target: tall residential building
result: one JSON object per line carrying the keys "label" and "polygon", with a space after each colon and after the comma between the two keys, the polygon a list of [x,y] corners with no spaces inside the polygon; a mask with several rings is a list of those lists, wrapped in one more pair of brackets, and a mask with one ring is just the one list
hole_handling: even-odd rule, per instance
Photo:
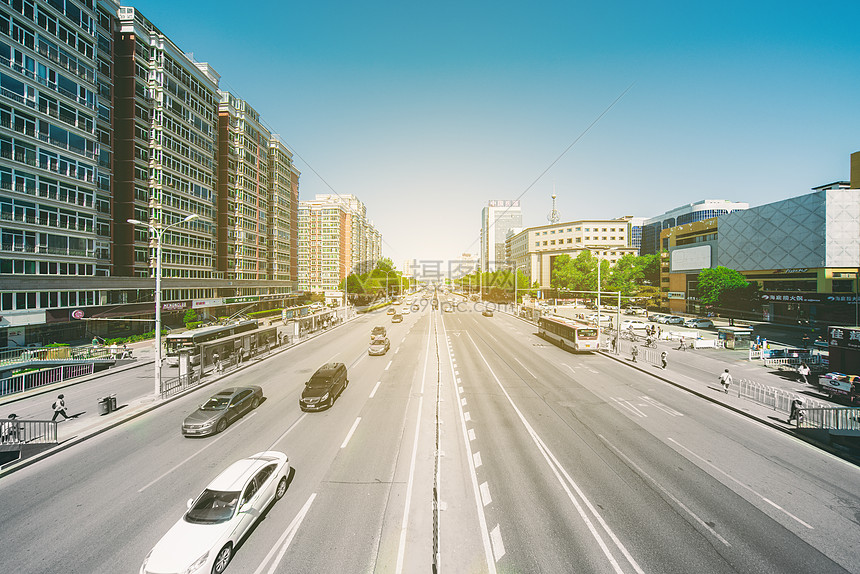
{"label": "tall residential building", "polygon": [[300,173],[293,163],[293,154],[280,139],[277,135],[273,135],[269,142],[269,198],[270,214],[268,224],[269,233],[268,256],[268,274],[270,279],[277,281],[289,281],[291,291],[295,290],[298,278],[298,233],[299,179]]}
{"label": "tall residential building", "polygon": [[745,202],[732,202],[728,200],[702,200],[697,202],[681,206],[666,212],[664,214],[647,219],[642,226],[640,253],[642,255],[659,253],[663,247],[660,242],[660,234],[662,230],[681,225],[691,223],[741,210],[749,209],[749,204]]}
{"label": "tall residential building", "polygon": [[523,229],[515,234],[511,233],[506,246],[510,262],[542,287],[549,287],[555,258],[561,255],[567,255],[574,258],[584,251],[590,251],[594,256],[608,261],[612,266],[624,255],[638,255],[638,250],[630,245],[630,222],[628,216],[618,219],[573,221]]}
{"label": "tall residential building", "polygon": [[480,241],[480,264],[483,272],[505,268],[505,240],[508,232],[511,228],[522,227],[522,214],[519,200],[490,200],[482,210],[482,221]]}
{"label": "tall residential building", "polygon": [[[186,310],[194,308],[205,314],[228,315],[257,303],[258,309],[288,305],[296,283],[298,171],[286,146],[271,137],[249,105],[227,96],[224,109],[227,137],[219,138],[219,75],[207,64],[193,61],[135,8],[121,6],[114,0],[0,1],[0,239],[0,347],[91,339],[94,334],[105,337],[152,329],[156,243],[147,226],[128,223],[128,219],[174,227],[164,232],[162,243],[162,312],[165,322],[179,324]],[[218,194],[219,139],[234,147],[234,165],[224,159],[226,192]],[[135,322],[86,320],[129,317]],[[219,267],[218,246],[226,250],[220,262],[232,261]],[[219,222],[220,208],[227,216],[226,224]],[[218,244],[218,232],[226,233],[226,240]],[[180,223],[192,213],[197,219]]]}
{"label": "tall residential building", "polygon": [[0,274],[3,283],[0,294],[0,347],[6,346],[8,332],[12,341],[19,342],[24,328],[34,330],[34,337],[41,337],[42,327],[66,306],[97,304],[99,297],[95,281],[87,283],[77,280],[108,275],[111,271],[109,206],[98,187],[99,140],[97,130],[99,80],[97,74],[101,46],[96,37],[96,3],[91,0],[82,2],[3,2],[0,6]]}
{"label": "tall residential building", "polygon": [[[245,101],[228,92],[222,91],[219,109],[218,172],[218,269],[228,280],[258,280],[268,278],[268,249],[270,206],[269,169],[269,142],[272,134],[262,124],[258,113]],[[253,295],[257,292],[242,292],[241,295]],[[255,290],[254,286],[246,289]]]}
{"label": "tall residential building", "polygon": [[352,195],[317,194],[314,200],[300,202],[298,216],[299,220],[298,279],[299,290],[316,292],[338,289],[341,282],[348,274],[356,273],[361,274],[372,270],[381,257],[382,238],[380,233],[366,217],[366,206]]}

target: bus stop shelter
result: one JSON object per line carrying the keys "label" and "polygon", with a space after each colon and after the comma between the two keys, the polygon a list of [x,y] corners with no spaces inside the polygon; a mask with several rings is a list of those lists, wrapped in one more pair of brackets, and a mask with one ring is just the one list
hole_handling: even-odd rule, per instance
{"label": "bus stop shelter", "polygon": [[726,327],[718,327],[718,339],[723,342],[725,348],[732,349],[749,349],[753,330],[747,327],[740,327],[728,326]]}

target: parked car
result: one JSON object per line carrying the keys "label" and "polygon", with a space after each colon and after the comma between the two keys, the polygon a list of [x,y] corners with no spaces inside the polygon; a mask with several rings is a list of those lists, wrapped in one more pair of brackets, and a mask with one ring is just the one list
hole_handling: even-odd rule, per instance
{"label": "parked car", "polygon": [[269,506],[283,497],[287,489],[290,467],[287,455],[277,451],[264,451],[234,463],[218,475],[197,498],[188,500],[188,510],[156,544],[146,556],[140,569],[140,574],[168,572],[223,573],[230,561],[234,550]]}
{"label": "parked car", "polygon": [[304,411],[318,411],[332,406],[337,397],[339,397],[348,385],[347,372],[346,366],[342,363],[326,363],[315,372],[306,384],[299,401],[300,408]]}
{"label": "parked car", "polygon": [[666,324],[671,324],[684,325],[684,319],[679,316],[670,315],[665,317],[665,318],[662,322]]}
{"label": "parked car", "polygon": [[186,417],[182,424],[181,431],[184,436],[203,436],[222,432],[231,423],[257,407],[263,399],[262,389],[258,386],[249,386],[245,387],[232,387],[226,388],[213,395],[193,412]]}
{"label": "parked car", "polygon": [[709,319],[705,318],[690,318],[684,321],[684,326],[692,328],[713,328],[714,326],[713,322]]}
{"label": "parked car", "polygon": [[386,337],[386,327],[379,325],[372,328],[371,334],[371,341],[378,337]]}
{"label": "parked car", "polygon": [[648,316],[647,319],[650,322],[660,323],[662,318],[666,318],[666,315],[657,313],[655,313]]}
{"label": "parked car", "polygon": [[391,321],[393,322],[391,323],[399,323],[403,321],[403,317],[400,313],[395,313],[392,317]]}
{"label": "parked car", "polygon": [[622,331],[631,330],[638,334],[644,335],[647,328],[647,325],[643,322],[639,320],[625,320],[621,322],[620,329]]}
{"label": "parked car", "polygon": [[374,339],[371,343],[368,350],[369,355],[383,355],[387,353],[390,348],[390,342],[388,338],[383,337]]}

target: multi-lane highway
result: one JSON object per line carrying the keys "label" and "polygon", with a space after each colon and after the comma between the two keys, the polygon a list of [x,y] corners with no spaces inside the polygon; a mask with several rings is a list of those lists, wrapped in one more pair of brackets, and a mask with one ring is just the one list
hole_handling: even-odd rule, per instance
{"label": "multi-lane highway", "polygon": [[[450,314],[423,307],[396,325],[381,311],[360,318],[0,480],[0,508],[3,514],[3,564],[16,572],[136,572],[149,549],[184,512],[186,502],[232,461],[266,449],[286,451],[294,470],[286,496],[271,508],[236,552],[227,572],[258,574],[274,572],[433,572],[574,572],[657,573],[692,572],[860,572],[860,470],[788,436],[669,385],[604,356],[569,354],[540,340],[531,325],[501,313],[485,318],[470,305]],[[182,438],[179,427],[185,415],[216,389],[233,384],[260,384],[267,398],[260,407],[217,436],[199,439]],[[346,363],[350,384],[331,410],[303,414],[297,404],[304,383],[317,367],[328,361]],[[367,356],[370,328],[380,323],[388,327],[392,350],[380,357]]]}

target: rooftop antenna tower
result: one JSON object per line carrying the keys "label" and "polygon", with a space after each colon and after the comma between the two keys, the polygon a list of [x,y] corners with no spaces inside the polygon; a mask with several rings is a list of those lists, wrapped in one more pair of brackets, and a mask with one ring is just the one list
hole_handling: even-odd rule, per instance
{"label": "rooftop antenna tower", "polygon": [[550,224],[557,224],[560,220],[560,214],[556,207],[556,201],[555,184],[553,184],[552,203],[552,208],[551,212],[547,215],[547,219]]}

